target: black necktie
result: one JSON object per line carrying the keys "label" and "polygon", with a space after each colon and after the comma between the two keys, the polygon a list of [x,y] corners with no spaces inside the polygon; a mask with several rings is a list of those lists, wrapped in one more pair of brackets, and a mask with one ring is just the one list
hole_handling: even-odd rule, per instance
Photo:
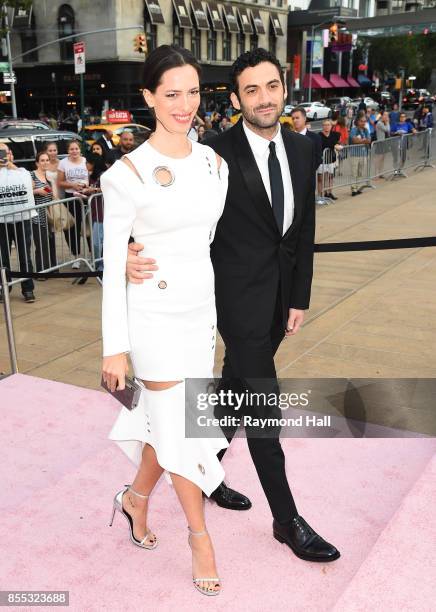
{"label": "black necktie", "polygon": [[284,190],[280,163],[276,155],[275,142],[271,141],[269,145],[270,153],[269,152],[268,164],[271,192],[271,198],[272,210],[281,235],[283,234],[284,211]]}

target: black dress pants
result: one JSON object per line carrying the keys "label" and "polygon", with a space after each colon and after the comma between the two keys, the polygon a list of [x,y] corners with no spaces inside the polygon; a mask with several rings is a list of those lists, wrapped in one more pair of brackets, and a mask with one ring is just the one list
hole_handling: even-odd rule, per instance
{"label": "black dress pants", "polygon": [[[26,272],[33,272],[31,253],[31,243],[32,239],[31,220],[24,220],[13,223],[0,223],[0,259],[1,267],[11,269],[10,260],[11,246],[13,242],[16,248],[19,267],[19,272],[23,272],[24,277]],[[30,278],[21,282],[22,293],[33,291],[34,287],[34,281]]]}
{"label": "black dress pants", "polygon": [[[215,416],[220,417],[225,415],[240,416],[240,421],[245,413],[257,417],[281,417],[281,412],[278,406],[272,406],[260,400],[256,401],[258,397],[271,397],[270,394],[279,392],[274,362],[274,356],[284,336],[278,300],[276,310],[269,334],[263,337],[240,338],[223,334],[220,329],[226,348],[220,388],[227,392],[230,388],[234,393],[252,392],[256,400],[244,406],[236,413],[233,407],[218,405],[215,410]],[[271,427],[263,429],[246,427],[247,440],[250,453],[273,516],[278,522],[285,523],[298,514],[287,479],[285,468],[285,457],[280,442],[280,427]],[[238,426],[222,428],[229,443],[237,430]],[[217,455],[220,460],[224,456],[225,448]]]}

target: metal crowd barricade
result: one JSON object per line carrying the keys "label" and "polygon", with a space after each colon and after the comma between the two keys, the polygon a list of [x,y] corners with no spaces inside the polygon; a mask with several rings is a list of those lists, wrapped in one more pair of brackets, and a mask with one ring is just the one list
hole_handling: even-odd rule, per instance
{"label": "metal crowd barricade", "polygon": [[430,128],[429,131],[430,131],[429,146],[429,161],[436,161],[436,129],[434,128]]}
{"label": "metal crowd barricade", "polygon": [[343,187],[350,187],[354,190],[360,190],[366,187],[373,187],[370,183],[370,148],[366,145],[358,145],[354,144],[345,146],[335,154],[329,149],[325,149],[323,153],[323,160],[322,164],[318,170],[318,174],[322,176],[322,194]]}
{"label": "metal crowd barricade", "polygon": [[23,283],[23,291],[32,290],[33,280],[26,278],[26,272],[52,272],[81,261],[92,271],[92,247],[91,228],[89,222],[88,206],[85,200],[79,197],[73,197],[27,208],[19,212],[9,212],[0,214],[0,266],[24,274],[20,279],[8,279],[9,288],[18,283]]}
{"label": "metal crowd barricade", "polygon": [[412,168],[425,167],[428,160],[429,151],[430,135],[431,135],[428,129],[414,134],[406,134],[401,137],[401,170]]}
{"label": "metal crowd barricade", "polygon": [[399,173],[401,166],[401,136],[396,136],[377,141],[371,142],[371,149],[369,163],[369,173],[370,179],[372,179],[383,176],[386,178],[390,178]]}

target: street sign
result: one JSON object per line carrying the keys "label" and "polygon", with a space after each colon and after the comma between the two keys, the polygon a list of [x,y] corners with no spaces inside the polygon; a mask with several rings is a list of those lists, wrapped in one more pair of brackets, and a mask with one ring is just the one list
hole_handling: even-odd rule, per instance
{"label": "street sign", "polygon": [[74,54],[74,58],[75,74],[84,74],[86,69],[85,66],[85,42],[78,42],[73,44]]}
{"label": "street sign", "polygon": [[106,113],[106,119],[108,123],[129,123],[133,120],[130,112],[126,110],[111,110]]}
{"label": "street sign", "polygon": [[7,62],[0,62],[0,72],[4,73],[5,72],[9,72],[9,63]]}
{"label": "street sign", "polygon": [[3,75],[3,80],[4,84],[12,84],[10,83],[16,84],[17,82],[16,76],[14,72],[4,72]]}

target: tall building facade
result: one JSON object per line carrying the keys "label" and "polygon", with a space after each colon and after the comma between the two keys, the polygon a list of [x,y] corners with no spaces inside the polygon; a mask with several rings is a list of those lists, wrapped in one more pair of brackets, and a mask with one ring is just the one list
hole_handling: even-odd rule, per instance
{"label": "tall building facade", "polygon": [[[158,45],[175,43],[190,49],[203,66],[202,95],[213,99],[228,95],[229,66],[240,53],[256,47],[264,47],[274,52],[285,70],[286,63],[287,3],[283,0],[259,0],[255,2],[203,0],[94,0],[88,3],[81,0],[35,0],[30,14],[16,15],[12,22],[11,43],[17,81],[16,90],[18,111],[20,115],[29,117],[39,113],[79,108],[79,78],[74,73],[72,40],[47,44],[61,37],[77,34],[76,40],[83,40],[86,46],[85,104],[98,113],[106,100],[111,108],[128,109],[141,105],[141,74],[144,56],[134,51],[134,36],[145,31],[149,52]],[[43,46],[36,51],[25,53],[39,46]],[[88,35],[80,36],[86,32],[95,32]]]}

